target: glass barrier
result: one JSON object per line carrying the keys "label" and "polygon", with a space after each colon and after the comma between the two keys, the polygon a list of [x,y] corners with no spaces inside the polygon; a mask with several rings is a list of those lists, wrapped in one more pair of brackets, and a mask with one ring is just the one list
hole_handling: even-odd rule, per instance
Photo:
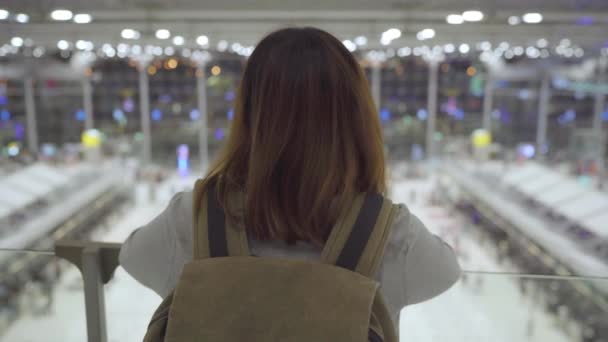
{"label": "glass barrier", "polygon": [[608,340],[608,278],[569,278],[550,276],[507,274],[480,272],[464,272],[460,280],[450,289],[432,300],[404,308],[400,315],[400,341],[448,341],[452,342],[495,341],[581,342],[604,341]]}
{"label": "glass barrier", "polygon": [[0,250],[0,342],[72,341],[86,341],[87,336],[86,327],[86,320],[82,277],[80,271],[72,264],[55,256],[53,250],[38,250],[22,251]]}
{"label": "glass barrier", "polygon": [[[608,289],[608,279],[566,278],[559,277],[477,272],[465,272],[459,281],[449,290],[435,298],[419,304],[408,306],[401,311],[399,327],[401,341],[440,341],[457,342],[486,341],[509,342],[516,341],[561,342],[604,341],[608,336],[608,309],[605,298],[595,292],[597,288]],[[112,283],[107,289],[108,340],[125,341],[140,340],[145,333],[150,318],[161,300],[159,296],[139,284],[119,268]]]}
{"label": "glass barrier", "polygon": [[106,288],[106,305],[108,332],[108,341],[140,341],[144,336],[152,315],[162,300],[156,293],[140,284],[128,274],[123,268],[119,267],[116,272],[112,281]]}
{"label": "glass barrier", "polygon": [[[401,341],[523,341],[588,342],[605,341],[608,335],[608,278],[566,277],[509,273],[493,273],[482,271],[465,271],[459,281],[446,292],[431,300],[404,308],[401,312],[399,325]],[[0,342],[22,342],[45,341],[79,342],[87,340],[87,329],[82,275],[78,269],[68,262],[53,255],[52,251],[17,251],[1,250],[0,255],[2,269],[0,276]],[[139,284],[119,267],[108,284],[104,287],[107,329],[107,341],[129,341],[140,340],[145,332],[150,318],[161,300],[155,293]]]}

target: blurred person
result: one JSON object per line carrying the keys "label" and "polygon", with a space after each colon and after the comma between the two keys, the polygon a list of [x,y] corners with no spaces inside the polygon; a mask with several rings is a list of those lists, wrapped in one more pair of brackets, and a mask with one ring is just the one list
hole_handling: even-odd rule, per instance
{"label": "blurred person", "polygon": [[[172,294],[184,266],[195,258],[197,229],[198,203],[213,200],[203,194],[216,192],[221,211],[225,212],[228,232],[244,232],[250,253],[262,257],[292,260],[321,261],[324,248],[342,214],[351,210],[354,198],[362,194],[386,194],[386,167],[379,116],[371,96],[365,74],[353,56],[340,41],[325,31],[313,28],[286,28],[270,34],[259,43],[248,61],[240,84],[230,136],[221,154],[193,192],[184,191],[175,195],[166,209],[149,223],[133,232],[123,244],[120,254],[121,265],[137,280],[164,298]],[[460,269],[453,251],[445,242],[430,233],[422,222],[403,204],[391,204],[393,218],[387,230],[385,251],[378,260],[378,270],[374,275],[390,308],[391,319],[397,324],[400,308],[427,300],[447,290],[459,279]]]}

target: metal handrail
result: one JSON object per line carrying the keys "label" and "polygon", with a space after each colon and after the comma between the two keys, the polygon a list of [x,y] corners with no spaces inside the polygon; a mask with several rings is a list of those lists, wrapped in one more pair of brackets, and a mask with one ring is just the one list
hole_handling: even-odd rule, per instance
{"label": "metal handrail", "polygon": [[66,240],[58,240],[55,245],[55,255],[74,264],[81,272],[83,278],[88,342],[107,342],[107,329],[104,290],[103,286],[109,282],[119,264],[119,255],[121,244],[117,243],[108,243],[84,241]]}

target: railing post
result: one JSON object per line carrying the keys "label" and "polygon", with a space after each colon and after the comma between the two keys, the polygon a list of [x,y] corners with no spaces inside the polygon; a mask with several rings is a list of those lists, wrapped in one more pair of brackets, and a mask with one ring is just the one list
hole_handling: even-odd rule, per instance
{"label": "railing post", "polygon": [[107,332],[106,321],[105,302],[103,284],[101,277],[100,260],[99,248],[96,246],[86,246],[82,252],[82,274],[83,278],[87,328],[88,342],[107,342]]}
{"label": "railing post", "polygon": [[120,244],[61,240],[56,242],[55,251],[56,255],[69,261],[78,267],[81,272],[83,278],[87,329],[87,342],[107,342],[107,330],[105,305],[104,286],[111,278],[118,265],[118,257],[120,249]]}

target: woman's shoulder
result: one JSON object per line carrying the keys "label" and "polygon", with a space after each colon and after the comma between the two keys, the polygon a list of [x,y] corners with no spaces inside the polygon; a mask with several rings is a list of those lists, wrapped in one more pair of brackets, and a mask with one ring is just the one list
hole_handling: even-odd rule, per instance
{"label": "woman's shoulder", "polygon": [[413,214],[405,204],[401,203],[394,204],[395,216],[391,230],[390,238],[388,243],[391,245],[405,252],[409,246],[415,242],[420,231],[426,229],[424,225],[417,216]]}
{"label": "woman's shoulder", "polygon": [[190,243],[192,234],[193,197],[193,191],[182,191],[175,194],[170,201],[165,212],[167,216],[167,222],[171,223],[172,227],[176,232],[176,236],[180,243],[187,245]]}

